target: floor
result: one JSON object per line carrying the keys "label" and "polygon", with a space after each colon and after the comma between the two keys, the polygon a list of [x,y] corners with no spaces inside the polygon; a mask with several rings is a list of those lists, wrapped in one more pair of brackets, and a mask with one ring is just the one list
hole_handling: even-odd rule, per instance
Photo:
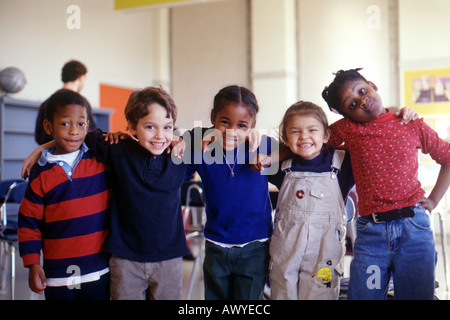
{"label": "floor", "polygon": [[[194,274],[193,273],[194,260],[190,259],[183,259],[183,297],[187,298],[190,281],[192,273],[194,277],[195,281],[192,281],[192,288],[190,296],[192,300],[204,300],[203,287],[203,282],[201,278],[201,263],[197,264],[196,272]],[[32,292],[28,286],[28,270],[22,266],[22,261],[16,250],[16,268],[15,291],[15,300],[44,300],[44,296]],[[6,279],[7,283],[6,288],[0,288],[0,300],[10,300],[9,283],[9,279]],[[9,278],[9,271],[8,276]]]}
{"label": "floor", "polygon": [[[190,294],[189,298],[193,300],[202,300],[204,299],[202,275],[201,268],[201,263],[196,264],[198,265],[195,269],[195,260],[189,259],[184,259],[183,266],[184,286],[183,295],[186,300]],[[28,270],[22,266],[21,258],[16,254],[16,289],[15,300],[42,300],[44,296],[33,293],[29,290],[27,280],[28,274]],[[449,294],[450,290],[446,287],[446,282],[444,268],[442,248],[439,237],[437,240],[437,249],[439,258],[436,270],[436,279],[440,286],[436,290],[436,297],[440,300],[449,300],[450,298]],[[10,298],[9,287],[0,291],[0,300],[9,300]],[[347,256],[345,261],[346,263],[346,269],[344,277],[348,277],[349,264],[351,260],[351,256]],[[193,281],[191,282],[191,275],[193,275]],[[191,284],[192,289],[193,290],[189,290]],[[197,260],[200,262],[201,259]]]}

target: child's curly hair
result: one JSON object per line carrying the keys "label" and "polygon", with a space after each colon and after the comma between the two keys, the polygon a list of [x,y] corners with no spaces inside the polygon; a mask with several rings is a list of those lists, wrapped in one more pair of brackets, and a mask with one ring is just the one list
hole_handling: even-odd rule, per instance
{"label": "child's curly hair", "polygon": [[339,114],[344,115],[340,107],[340,102],[339,91],[342,86],[348,81],[362,80],[367,83],[369,82],[358,72],[363,68],[355,68],[357,69],[344,70],[340,70],[334,74],[335,78],[332,83],[323,90],[322,95],[323,98],[327,103],[331,111]]}
{"label": "child's curly hair", "polygon": [[164,89],[156,87],[148,87],[141,90],[137,90],[132,93],[129,98],[125,108],[124,112],[126,119],[134,130],[137,124],[140,119],[148,115],[148,106],[155,103],[160,105],[167,110],[167,117],[172,118],[174,123],[176,122],[177,114],[177,108],[172,98]]}

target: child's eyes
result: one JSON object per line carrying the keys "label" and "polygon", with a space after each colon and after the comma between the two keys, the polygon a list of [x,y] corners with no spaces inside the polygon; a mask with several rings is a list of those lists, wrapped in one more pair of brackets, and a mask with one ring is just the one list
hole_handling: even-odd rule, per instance
{"label": "child's eyes", "polygon": [[[248,129],[248,125],[246,124],[239,124],[237,125],[239,129],[246,130]],[[223,120],[219,122],[224,126],[231,126],[231,123],[230,122],[226,120]]]}
{"label": "child's eyes", "polygon": [[[68,122],[63,122],[59,124],[61,125],[59,126],[66,127],[70,127],[71,124]],[[85,122],[81,122],[77,124],[78,127],[82,127],[86,126],[86,123]]]}
{"label": "child's eyes", "polygon": [[[157,128],[153,125],[149,125],[145,127],[146,129],[150,130],[154,130]],[[164,126],[164,130],[172,130],[173,128],[173,126],[171,125],[166,125],[168,126]]]}
{"label": "child's eyes", "polygon": [[[356,101],[354,101],[349,104],[349,109],[351,110],[355,109],[357,105]],[[366,88],[361,88],[359,91],[359,95],[362,96],[364,96],[367,92]]]}

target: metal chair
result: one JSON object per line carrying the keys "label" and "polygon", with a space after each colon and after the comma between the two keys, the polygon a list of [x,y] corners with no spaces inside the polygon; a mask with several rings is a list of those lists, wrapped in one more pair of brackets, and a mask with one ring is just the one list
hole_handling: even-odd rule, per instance
{"label": "metal chair", "polygon": [[7,180],[0,182],[0,200],[2,201],[1,208],[0,231],[0,266],[1,270],[0,287],[0,291],[4,290],[7,282],[8,261],[9,259],[10,281],[10,296],[13,301],[15,297],[15,244],[18,240],[17,232],[18,224],[18,209],[25,192],[27,182],[23,180]]}
{"label": "metal chair", "polygon": [[447,292],[450,290],[450,272],[448,263],[447,252],[448,251],[447,246],[447,242],[446,219],[447,216],[450,212],[450,203],[449,198],[450,192],[447,192],[444,196],[437,208],[431,212],[432,226],[433,231],[436,235],[434,228],[435,217],[439,218],[438,219],[439,227],[439,237],[436,236],[436,240],[439,238],[441,243],[442,256],[443,270],[444,276],[445,288]]}
{"label": "metal chair", "polygon": [[[189,243],[188,245],[194,260],[194,264],[192,268],[186,299],[190,300],[197,277],[197,272],[204,257],[204,243],[205,241],[203,233],[204,221],[204,207],[203,190],[199,184],[193,183],[187,187],[186,198],[183,221],[186,229],[186,239]],[[191,205],[195,203],[195,207]]]}
{"label": "metal chair", "polygon": [[352,188],[349,193],[345,203],[345,208],[347,216],[347,221],[346,240],[350,242],[347,247],[347,251],[353,254],[354,242],[356,238],[356,230],[355,221],[358,217],[357,203],[358,199],[355,188]]}

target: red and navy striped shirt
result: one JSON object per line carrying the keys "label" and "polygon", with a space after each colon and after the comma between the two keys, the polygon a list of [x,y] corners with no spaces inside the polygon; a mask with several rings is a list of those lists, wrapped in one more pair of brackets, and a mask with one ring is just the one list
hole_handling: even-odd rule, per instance
{"label": "red and navy striped shirt", "polygon": [[87,275],[104,270],[108,268],[108,255],[101,252],[104,240],[108,232],[109,204],[111,193],[108,177],[107,166],[95,159],[90,151],[83,145],[73,171],[68,174],[64,169],[63,163],[37,163],[32,169],[28,186],[26,192],[19,209],[19,251],[25,266],[40,264],[41,249],[44,261],[44,269],[47,279],[60,279],[70,277],[75,270],[79,270],[79,276]]}

